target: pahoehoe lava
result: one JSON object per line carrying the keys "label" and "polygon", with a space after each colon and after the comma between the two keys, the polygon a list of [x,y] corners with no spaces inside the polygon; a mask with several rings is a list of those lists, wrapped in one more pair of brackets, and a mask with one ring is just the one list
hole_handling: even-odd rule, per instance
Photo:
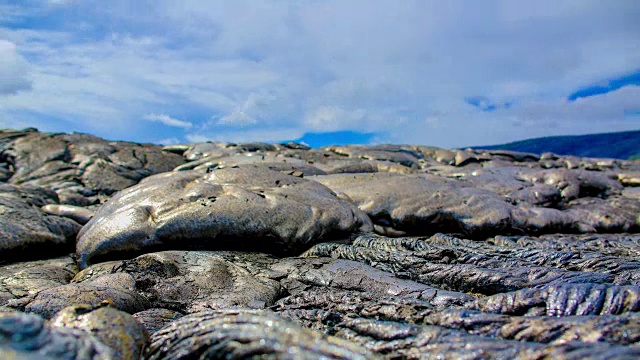
{"label": "pahoehoe lava", "polygon": [[0,130],[0,358],[44,359],[389,358],[640,359],[640,161],[520,153],[500,150],[452,150],[413,145],[335,146],[313,149],[301,144],[230,143],[212,142],[166,146],[109,141],[87,134],[50,134],[29,130]]}

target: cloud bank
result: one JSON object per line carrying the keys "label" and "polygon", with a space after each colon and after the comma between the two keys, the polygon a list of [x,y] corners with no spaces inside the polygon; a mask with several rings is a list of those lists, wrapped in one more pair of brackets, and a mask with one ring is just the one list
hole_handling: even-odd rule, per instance
{"label": "cloud bank", "polygon": [[611,2],[593,1],[416,1],[390,2],[381,0],[263,1],[212,2],[203,0],[167,1],[59,1],[47,3],[33,0],[18,6],[0,6],[0,60],[0,127],[23,122],[54,131],[90,131],[106,137],[139,141],[250,140],[280,141],[299,138],[308,133],[347,131],[376,134],[373,141],[427,144],[454,147],[505,142],[536,136],[559,135],[638,129],[639,91],[635,80],[593,96],[569,100],[570,94],[640,71],[639,5],[633,0]]}
{"label": "cloud bank", "polygon": [[194,125],[189,122],[173,118],[168,115],[164,114],[149,114],[144,117],[145,121],[146,120],[154,122],[158,122],[168,126],[183,128],[190,128]]}
{"label": "cloud bank", "polygon": [[28,77],[27,63],[21,55],[17,53],[15,44],[9,41],[0,39],[0,95],[14,95],[21,91],[30,90],[32,85]]}

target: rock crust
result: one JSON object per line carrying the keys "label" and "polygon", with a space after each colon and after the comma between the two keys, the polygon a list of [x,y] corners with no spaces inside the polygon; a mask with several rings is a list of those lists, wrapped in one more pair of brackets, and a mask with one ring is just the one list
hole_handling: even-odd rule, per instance
{"label": "rock crust", "polygon": [[257,167],[259,168],[228,168],[205,173],[190,171],[161,174],[147,178],[137,185],[120,192],[98,210],[96,214],[78,234],[77,250],[80,266],[84,268],[91,263],[95,257],[108,257],[112,254],[129,254],[151,249],[183,247],[189,245],[211,249],[232,248],[251,249],[284,253],[298,251],[317,242],[347,238],[353,233],[370,231],[371,226],[369,218],[352,204],[337,197],[331,190],[316,182]]}
{"label": "rock crust", "polygon": [[524,359],[640,359],[640,162],[489,150],[451,150],[419,145],[333,146],[312,149],[302,144],[231,143],[211,142],[166,146],[109,141],[85,134],[48,134],[29,129],[0,131],[0,359],[307,358],[474,359],[493,358]]}

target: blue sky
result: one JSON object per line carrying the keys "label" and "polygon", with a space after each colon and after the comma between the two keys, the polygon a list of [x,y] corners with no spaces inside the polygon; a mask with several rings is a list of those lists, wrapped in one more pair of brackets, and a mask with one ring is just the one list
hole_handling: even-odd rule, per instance
{"label": "blue sky", "polygon": [[37,127],[44,131],[86,131],[107,138],[142,142],[171,143],[213,140],[234,141],[280,141],[302,139],[316,146],[331,143],[409,143],[453,147],[501,143],[539,136],[579,134],[640,129],[640,2],[634,0],[600,1],[516,0],[458,1],[312,0],[306,1],[108,0],[0,0],[0,128]]}

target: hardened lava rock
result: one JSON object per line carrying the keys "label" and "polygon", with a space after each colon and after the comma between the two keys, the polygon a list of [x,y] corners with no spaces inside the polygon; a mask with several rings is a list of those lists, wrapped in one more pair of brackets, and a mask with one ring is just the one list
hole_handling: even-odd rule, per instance
{"label": "hardened lava rock", "polygon": [[429,235],[439,232],[456,233],[476,239],[481,239],[495,235],[530,235],[550,233],[609,232],[635,232],[640,230],[640,200],[621,196],[622,184],[600,173],[594,176],[593,172],[558,174],[554,172],[542,174],[540,180],[530,171],[512,169],[488,170],[482,169],[477,179],[472,175],[448,173],[449,177],[460,176],[460,180],[432,174],[411,174],[407,175],[384,173],[354,174],[339,174],[311,177],[338,193],[343,193],[371,217],[377,232],[384,235],[390,234]]}
{"label": "hardened lava rock", "polygon": [[374,353],[349,341],[326,335],[320,332],[302,328],[267,311],[239,309],[235,310],[222,310],[198,313],[183,317],[151,336],[151,342],[145,357],[150,360],[163,359],[242,359],[248,358],[273,359],[373,359],[378,358]]}
{"label": "hardened lava rock", "polygon": [[104,344],[110,347],[113,353],[114,358],[125,360],[136,360],[140,358],[145,347],[148,341],[148,334],[144,326],[131,315],[109,306],[101,306],[97,308],[84,305],[76,305],[64,309],[57,313],[51,320],[51,326],[61,328],[66,328],[83,330],[94,335]]}
{"label": "hardened lava rock", "polygon": [[384,355],[388,358],[419,359],[485,359],[489,358],[504,359],[630,359],[640,357],[640,349],[632,347],[602,343],[587,343],[579,341],[573,341],[561,344],[543,344],[534,342],[516,341],[475,335],[462,331],[444,328],[439,326],[406,324],[394,322],[369,319],[346,319],[342,324],[342,329],[335,335],[361,345],[374,352]]}
{"label": "hardened lava rock", "polygon": [[[96,264],[82,271],[76,276],[77,286],[94,283],[101,279],[109,279],[118,280],[120,276],[131,279],[131,291],[150,303],[144,308],[163,308],[175,311],[189,313],[231,307],[242,307],[263,308],[273,305],[283,292],[280,283],[272,278],[277,276],[268,267],[277,260],[267,254],[242,252],[184,251],[166,251],[146,254],[130,260]],[[113,282],[111,287],[115,288],[118,284]]]}
{"label": "hardened lava rock", "polygon": [[169,171],[185,161],[181,156],[162,151],[161,147],[155,145],[124,142],[110,142],[92,135],[76,133],[68,134],[48,134],[35,131],[8,132],[0,130],[0,157],[6,159],[10,172],[9,182],[15,184],[28,184],[50,187],[71,204],[85,205],[93,201],[85,198],[102,194],[107,195],[135,184],[149,175]]}
{"label": "hardened lava rock", "polygon": [[41,209],[45,214],[55,215],[68,218],[82,225],[86,224],[94,215],[94,211],[83,207],[71,205],[63,205],[49,204],[42,207]]}
{"label": "hardened lava rock", "polygon": [[502,339],[554,344],[562,344],[574,341],[589,343],[604,343],[624,345],[638,345],[640,341],[640,313],[626,313],[619,315],[590,315],[554,317],[550,316],[524,316],[488,313],[454,306],[445,308],[434,306],[422,300],[393,297],[378,297],[352,291],[328,291],[324,289],[311,289],[281,299],[273,310],[282,316],[310,328],[317,329],[329,334],[335,334],[344,328],[344,323],[350,319],[374,319],[402,323],[428,325],[463,331],[470,334]]}
{"label": "hardened lava rock", "polygon": [[153,249],[198,246],[210,249],[232,248],[245,250],[260,249],[264,251],[284,253],[299,250],[318,242],[347,237],[352,233],[370,231],[371,225],[369,218],[349,202],[338,198],[333,192],[319,183],[269,170],[256,168],[228,168],[205,173],[188,171],[156,175],[145,179],[139,184],[122,191],[109,200],[82,229],[78,236],[77,249],[80,266],[84,268],[94,262],[94,258],[115,257]]}
{"label": "hardened lava rock", "polygon": [[9,265],[0,266],[0,305],[6,305],[8,301],[30,296],[34,296],[44,290],[58,286],[68,284],[77,272],[77,267],[72,258],[67,256],[53,259],[14,263]]}
{"label": "hardened lava rock", "polygon": [[461,259],[471,263],[456,263],[456,254],[454,250],[442,249],[432,252],[389,250],[381,249],[375,242],[370,246],[357,241],[352,245],[331,244],[325,243],[316,245],[306,252],[303,256],[326,256],[363,262],[384,271],[394,273],[421,283],[447,290],[477,293],[487,295],[495,294],[556,283],[612,283],[615,279],[615,275],[593,272],[580,272],[530,264],[512,264],[508,267],[504,267],[508,262],[496,262],[490,266],[473,264],[471,259]]}
{"label": "hardened lava rock", "polygon": [[369,174],[342,174],[312,177],[338,193],[344,193],[357,204],[360,209],[367,213],[378,227],[377,232],[384,232],[383,228],[390,228],[395,231],[411,234],[424,234],[440,232],[460,232],[477,236],[491,232],[502,234],[510,229],[512,220],[511,210],[512,206],[491,191],[461,186],[457,181],[431,175],[404,175],[384,173],[373,173]]}
{"label": "hardened lava rock", "polygon": [[147,310],[146,310],[133,314],[133,317],[141,323],[150,334],[152,334],[163,328],[167,326],[174,321],[184,316],[185,315],[180,312],[162,308],[152,308]]}
{"label": "hardened lava rock", "polygon": [[0,358],[7,359],[21,359],[100,360],[107,360],[116,359],[113,350],[104,344],[95,336],[88,332],[79,329],[67,328],[52,326],[36,315],[22,313],[17,312],[0,312]]}
{"label": "hardened lava rock", "polygon": [[58,203],[58,197],[56,193],[50,190],[35,186],[19,186],[0,183],[0,263],[19,260],[41,258],[53,255],[59,256],[72,250],[75,236],[81,228],[80,224],[68,218],[47,214],[41,211],[40,207]]}
{"label": "hardened lava rock", "polygon": [[327,174],[324,171],[300,159],[288,157],[250,153],[248,154],[240,154],[211,159],[208,157],[192,162],[184,164],[176,168],[177,171],[194,170],[203,170],[210,171],[214,169],[230,168],[237,167],[262,168],[287,173],[298,173],[302,176],[321,175]]}
{"label": "hardened lava rock", "polygon": [[488,239],[487,242],[466,242],[466,244],[473,243],[479,245],[499,246],[507,249],[512,248],[545,249],[559,251],[581,252],[597,254],[605,256],[612,256],[634,260],[640,258],[640,234],[626,234],[563,234],[543,235],[539,237],[527,236],[498,236]]}
{"label": "hardened lava rock", "polygon": [[546,153],[541,155],[498,150],[450,150],[418,145],[331,146],[313,149],[301,144],[232,143],[210,142],[162,147],[104,140],[86,134],[42,134],[32,128],[21,131],[0,130],[0,358],[149,359],[262,358],[520,359],[640,359],[640,162],[614,159],[592,159]]}
{"label": "hardened lava rock", "polygon": [[640,311],[640,286],[622,286],[606,284],[579,283],[573,284],[559,283],[538,288],[530,288],[512,292],[498,294],[478,299],[473,303],[467,304],[467,308],[476,309],[490,313],[532,315],[559,316],[620,314]]}
{"label": "hardened lava rock", "polygon": [[87,305],[93,307],[97,307],[105,302],[112,304],[117,309],[130,313],[142,311],[151,307],[149,301],[135,291],[135,281],[129,274],[109,274],[97,277],[81,283],[73,283],[50,288],[39,292],[33,296],[14,301],[10,301],[8,305],[26,312],[35,313],[45,318],[50,319],[59,311],[66,307],[74,305]]}
{"label": "hardened lava rock", "polygon": [[578,272],[589,273],[595,278],[604,274],[613,275],[613,282],[622,285],[637,284],[640,280],[640,262],[634,259],[601,254],[593,251],[573,251],[558,249],[531,248],[514,246],[506,247],[484,242],[474,241],[438,234],[427,239],[418,239],[402,238],[390,239],[362,236],[358,237],[353,243],[352,247],[394,252],[402,252],[416,256],[424,260],[445,265],[463,265],[484,268],[507,268],[530,267],[545,268],[556,271],[562,270],[571,272],[578,276]]}
{"label": "hardened lava rock", "polygon": [[359,262],[327,258],[293,258],[283,259],[270,267],[278,273],[288,274],[279,281],[291,295],[309,289],[328,292],[345,290],[363,294],[375,298],[383,298],[391,296],[402,299],[418,299],[435,306],[441,306],[462,305],[474,299],[472,296],[461,292],[449,291],[433,287],[413,281],[396,277],[391,274]]}

